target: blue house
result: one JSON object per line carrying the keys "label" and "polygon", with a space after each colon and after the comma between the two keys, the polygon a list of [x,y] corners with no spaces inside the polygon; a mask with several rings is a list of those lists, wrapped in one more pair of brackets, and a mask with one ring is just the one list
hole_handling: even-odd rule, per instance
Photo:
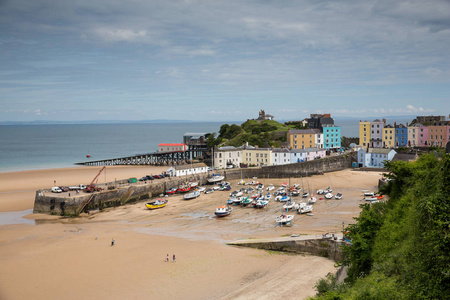
{"label": "blue house", "polygon": [[339,126],[331,125],[323,125],[323,141],[324,141],[323,145],[325,149],[337,149],[341,148],[341,129]]}
{"label": "blue house", "polygon": [[396,125],[395,123],[395,147],[400,147],[407,146],[408,138],[408,128],[402,124]]}

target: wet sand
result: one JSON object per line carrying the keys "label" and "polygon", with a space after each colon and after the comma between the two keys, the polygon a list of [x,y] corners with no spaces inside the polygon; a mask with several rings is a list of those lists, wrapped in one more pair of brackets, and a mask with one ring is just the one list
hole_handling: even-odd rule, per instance
{"label": "wet sand", "polygon": [[[225,245],[230,241],[245,238],[265,238],[287,236],[294,234],[316,234],[342,232],[342,222],[349,225],[358,214],[359,205],[363,203],[361,189],[375,189],[380,173],[346,170],[303,179],[303,186],[313,189],[325,188],[331,185],[335,191],[345,194],[342,200],[318,200],[314,207],[314,216],[295,215],[292,227],[278,227],[274,220],[282,211],[282,204],[272,199],[267,208],[258,210],[248,207],[234,207],[232,215],[219,219],[214,218],[214,208],[225,203],[229,193],[219,191],[188,201],[184,200],[178,195],[168,197],[169,201],[165,208],[150,211],[146,209],[143,202],[105,210],[101,212],[70,219],[38,214],[27,215],[27,220],[34,220],[36,225],[24,224],[2,225],[0,238],[0,299],[78,299],[82,298],[117,299],[302,299],[315,294],[314,285],[318,279],[335,270],[333,261],[320,257],[282,254]],[[33,208],[34,190],[31,199],[23,196],[22,190],[49,187],[53,185],[53,178],[58,176],[58,185],[71,185],[87,182],[97,174],[99,167],[58,170],[20,172],[16,174],[0,173],[0,211],[23,210]],[[116,169],[108,167],[106,181],[160,173],[147,167],[120,167]],[[271,183],[277,186],[290,179],[258,179],[267,185]],[[15,176],[27,180],[26,176],[32,176],[26,186],[10,178]],[[176,262],[164,262],[166,254],[176,254]],[[302,183],[300,178],[290,178],[291,184]],[[237,180],[232,180],[232,188],[238,188]],[[4,178],[10,179],[6,187]],[[114,237],[115,245],[110,245]]]}

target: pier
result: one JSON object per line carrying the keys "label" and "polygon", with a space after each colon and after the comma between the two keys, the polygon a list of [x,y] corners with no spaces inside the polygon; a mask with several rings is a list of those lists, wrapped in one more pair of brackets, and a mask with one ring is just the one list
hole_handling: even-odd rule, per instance
{"label": "pier", "polygon": [[138,154],[131,156],[117,158],[97,160],[91,160],[83,162],[75,163],[77,165],[100,166],[128,165],[174,165],[185,164],[187,163],[196,157],[203,155],[203,154],[206,149],[193,149],[193,150],[173,152],[169,152],[159,153],[158,152],[143,154]]}

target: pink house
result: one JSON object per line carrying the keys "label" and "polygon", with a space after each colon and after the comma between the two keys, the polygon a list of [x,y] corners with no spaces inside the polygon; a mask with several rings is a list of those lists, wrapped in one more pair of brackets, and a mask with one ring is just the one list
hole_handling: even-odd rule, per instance
{"label": "pink house", "polygon": [[421,126],[423,127],[418,127],[418,145],[416,146],[423,147],[427,147],[429,142],[428,141],[429,135],[428,131],[428,127],[426,126]]}

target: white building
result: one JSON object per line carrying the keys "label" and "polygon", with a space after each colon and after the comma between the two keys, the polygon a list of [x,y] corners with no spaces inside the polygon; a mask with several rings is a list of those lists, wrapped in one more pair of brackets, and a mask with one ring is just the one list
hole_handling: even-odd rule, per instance
{"label": "white building", "polygon": [[315,135],[315,147],[318,148],[324,148],[324,136],[322,132],[320,132]]}
{"label": "white building", "polygon": [[384,161],[391,161],[395,155],[396,151],[392,149],[372,148],[367,149],[363,148],[358,150],[358,163],[359,167],[384,168]]}
{"label": "white building", "polygon": [[237,148],[230,146],[225,146],[227,147],[222,147],[215,150],[214,151],[213,158],[214,156],[214,162],[213,166],[220,169],[227,168],[227,166],[239,167],[242,162],[242,149]]}
{"label": "white building", "polygon": [[272,165],[279,165],[290,164],[290,153],[289,149],[283,148],[273,148],[271,152],[271,161]]}
{"label": "white building", "polygon": [[290,150],[291,158],[291,163],[295,163],[300,162],[309,161],[322,158],[326,156],[326,149],[321,149],[314,147],[315,148],[297,149],[292,149]]}
{"label": "white building", "polygon": [[165,172],[171,176],[177,176],[175,177],[186,176],[201,173],[205,173],[209,170],[208,169],[207,165],[203,163],[198,163],[194,164],[190,164],[182,165],[172,166]]}

